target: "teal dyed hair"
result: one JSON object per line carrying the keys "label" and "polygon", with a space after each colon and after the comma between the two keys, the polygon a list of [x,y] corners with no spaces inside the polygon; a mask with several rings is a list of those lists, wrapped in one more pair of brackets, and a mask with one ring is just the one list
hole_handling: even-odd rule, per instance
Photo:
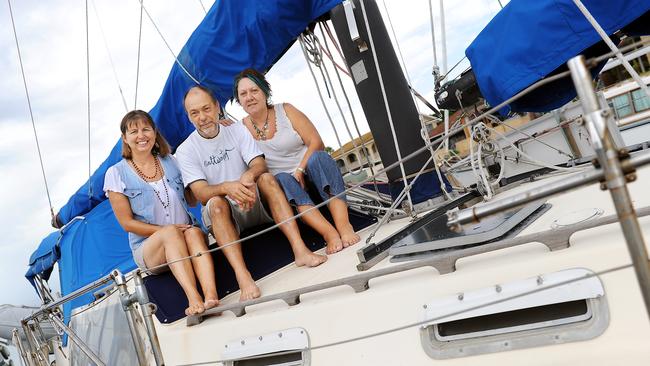
{"label": "teal dyed hair", "polygon": [[267,100],[267,106],[270,107],[269,100],[272,94],[271,90],[270,85],[263,74],[252,68],[247,68],[239,73],[234,79],[233,88],[233,99],[240,103],[238,96],[238,85],[241,79],[245,77],[249,79],[255,83],[265,95]]}

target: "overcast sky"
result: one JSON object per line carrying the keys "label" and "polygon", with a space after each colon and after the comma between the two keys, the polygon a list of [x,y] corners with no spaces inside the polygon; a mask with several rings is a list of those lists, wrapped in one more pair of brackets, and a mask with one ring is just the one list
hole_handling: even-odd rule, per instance
{"label": "overcast sky", "polygon": [[[126,111],[109,58],[110,53],[128,109],[134,108],[135,83],[139,17],[139,0],[89,0],[91,144],[88,148],[85,10],[82,1],[49,0],[11,0],[52,205],[58,210],[88,177],[89,158],[93,172],[104,159],[119,137],[118,123]],[[6,225],[0,243],[0,303],[38,305],[38,298],[24,277],[29,257],[44,237],[51,232],[49,207],[30,119],[7,2],[0,2],[0,172],[0,221]],[[413,86],[432,101],[433,80],[431,74],[433,59],[428,0],[385,0]],[[339,148],[325,113],[297,42],[268,75],[273,89],[275,102],[290,102],[307,114],[316,125],[327,146]],[[462,58],[464,50],[500,8],[497,0],[450,1],[445,1],[449,68]],[[142,45],[137,108],[150,110],[157,101],[174,59],[146,16],[143,22]],[[168,0],[164,1],[145,1],[145,5],[173,51],[177,53],[205,14],[199,0]],[[349,140],[334,102],[327,101],[343,144]],[[362,133],[369,130],[358,105],[355,93],[350,91]],[[437,39],[440,43],[439,1],[433,0]],[[244,115],[238,106],[228,106],[228,110],[237,117]],[[58,290],[58,276],[54,275],[49,284]],[[213,3],[208,0],[202,0],[206,8]],[[457,70],[461,71],[468,66],[466,61]],[[384,12],[383,2],[379,0],[380,9]],[[438,43],[439,61],[441,48]]]}

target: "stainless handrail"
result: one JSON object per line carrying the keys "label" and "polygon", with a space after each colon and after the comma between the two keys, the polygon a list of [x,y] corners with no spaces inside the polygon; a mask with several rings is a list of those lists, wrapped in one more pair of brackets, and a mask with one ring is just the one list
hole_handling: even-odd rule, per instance
{"label": "stainless handrail", "polygon": [[51,313],[49,315],[49,319],[54,323],[61,328],[68,334],[70,338],[91,361],[96,365],[101,366],[105,366],[105,364],[85,343],[73,330],[64,324],[64,322],[55,315]]}
{"label": "stainless handrail", "polygon": [[98,288],[114,280],[114,276],[112,272],[110,274],[103,277],[98,280],[79,289],[70,294],[63,297],[43,307],[37,311],[23,319],[25,322],[37,319],[39,317],[45,315],[54,308],[58,307],[64,304]]}

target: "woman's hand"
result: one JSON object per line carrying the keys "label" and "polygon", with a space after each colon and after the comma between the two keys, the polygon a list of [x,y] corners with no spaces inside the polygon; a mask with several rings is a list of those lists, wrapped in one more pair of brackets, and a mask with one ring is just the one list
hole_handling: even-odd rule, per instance
{"label": "woman's hand", "polygon": [[297,169],[292,175],[298,182],[303,189],[305,189],[305,180],[303,171]]}
{"label": "woman's hand", "polygon": [[235,123],[235,122],[231,120],[226,117],[225,117],[218,120],[218,124],[219,124],[223,126],[229,126]]}
{"label": "woman's hand", "polygon": [[192,225],[188,224],[174,224],[181,232],[185,232],[188,229],[192,227]]}

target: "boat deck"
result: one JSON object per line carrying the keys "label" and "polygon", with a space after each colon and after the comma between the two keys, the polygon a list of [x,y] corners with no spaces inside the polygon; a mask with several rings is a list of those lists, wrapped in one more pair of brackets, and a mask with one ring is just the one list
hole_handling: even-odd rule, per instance
{"label": "boat deck", "polygon": [[[423,304],[440,297],[571,268],[584,268],[597,272],[631,263],[619,226],[612,224],[578,232],[571,236],[571,248],[550,252],[546,246],[539,243],[530,243],[459,259],[456,272],[441,275],[431,267],[418,268],[370,280],[369,289],[355,294],[350,286],[341,286],[301,295],[299,304],[291,307],[280,299],[246,307],[246,314],[238,318],[230,311],[218,316],[206,317],[202,323],[188,328],[185,318],[168,325],[156,324],[167,365],[220,360],[226,343],[295,327],[304,328],[308,332],[311,346],[318,346],[397,328],[423,320]],[[633,269],[626,269],[599,276],[605,288],[611,322],[603,334],[592,340],[444,360],[445,364],[454,365],[471,364],[478,361],[482,364],[513,364],[524,361],[529,365],[568,364],[599,364],[626,363],[632,365],[650,357],[650,327]],[[310,356],[313,365],[390,364],[429,364],[434,361],[422,350],[419,327],[411,327],[384,335],[314,350]],[[359,274],[356,251],[363,246],[372,226],[361,233],[362,242],[328,257],[328,262],[316,268],[299,268],[291,264],[258,281],[263,295],[269,295]],[[548,199],[552,208],[523,230],[519,236],[550,230],[555,220],[566,220],[592,209],[601,209],[604,216],[615,213],[609,193],[593,185]],[[650,180],[650,169],[646,168],[638,171],[638,181],[629,186],[636,208],[650,206],[650,195],[644,182]],[[561,174],[520,185],[496,196],[496,200],[567,177]],[[383,225],[375,237],[377,241],[408,225],[409,219],[400,219]],[[650,216],[639,219],[646,238],[650,238]],[[367,271],[376,271],[397,265],[385,259]],[[238,292],[221,299],[223,305],[238,301]]]}

